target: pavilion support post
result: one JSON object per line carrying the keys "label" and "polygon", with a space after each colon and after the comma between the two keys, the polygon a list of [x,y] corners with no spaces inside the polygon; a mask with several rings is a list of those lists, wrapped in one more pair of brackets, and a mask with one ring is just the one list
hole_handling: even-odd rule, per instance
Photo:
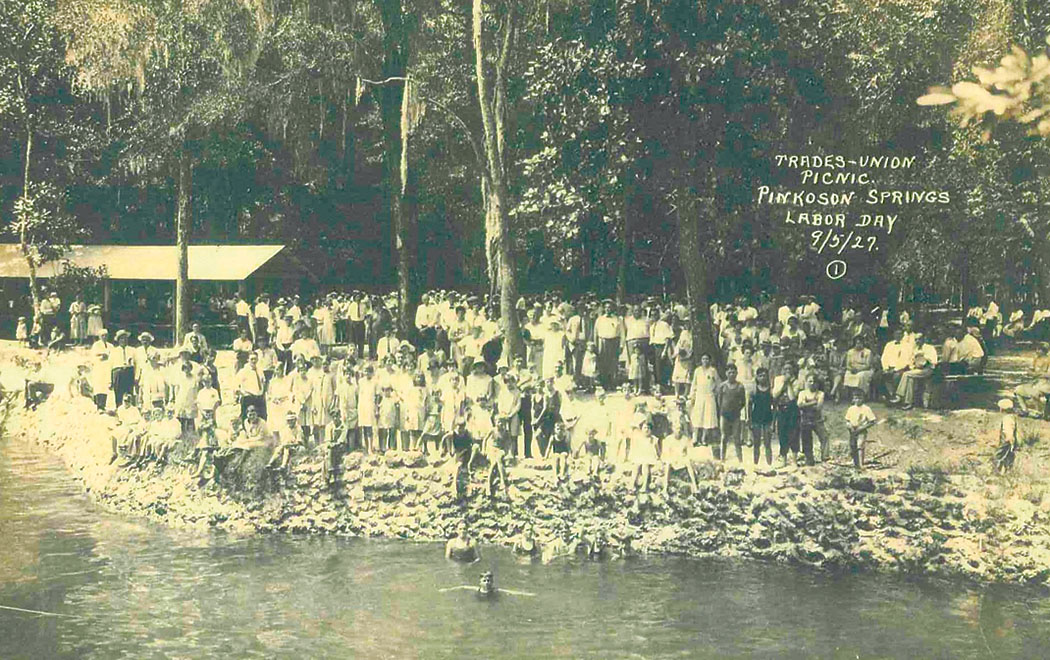
{"label": "pavilion support post", "polygon": [[111,307],[112,281],[107,278],[103,280],[103,310],[107,320],[111,311]]}

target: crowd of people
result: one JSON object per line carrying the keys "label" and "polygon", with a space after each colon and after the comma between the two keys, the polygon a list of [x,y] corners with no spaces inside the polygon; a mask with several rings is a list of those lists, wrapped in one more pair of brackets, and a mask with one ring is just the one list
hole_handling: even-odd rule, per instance
{"label": "crowd of people", "polygon": [[[340,457],[348,452],[416,451],[449,458],[457,467],[457,478],[484,466],[490,493],[507,492],[506,469],[511,458],[549,461],[555,480],[566,479],[573,464],[598,479],[611,470],[630,474],[634,488],[649,490],[657,473],[666,491],[675,472],[682,473],[696,490],[695,464],[699,456],[757,466],[807,464],[828,461],[832,446],[825,422],[826,402],[850,402],[845,412],[850,458],[862,468],[867,433],[878,420],[868,403],[879,398],[904,409],[928,404],[941,378],[983,372],[987,357],[1001,341],[1045,330],[1050,314],[1025,325],[1014,313],[1004,325],[997,305],[991,301],[955,323],[922,323],[903,310],[891,323],[889,310],[845,308],[834,322],[814,297],[739,299],[709,308],[718,346],[706,346],[692,335],[686,306],[652,298],[624,305],[590,296],[568,301],[553,295],[517,301],[525,353],[509,359],[502,354],[502,328],[493,304],[480,296],[441,291],[424,294],[407,337],[398,333],[395,298],[336,292],[305,305],[299,297],[238,299],[230,308],[239,334],[232,344],[233,365],[216,367],[216,350],[197,322],[173,350],[159,349],[152,334],[118,330],[111,336],[80,297],[70,307],[70,338],[90,343],[90,360],[79,366],[69,393],[91,398],[99,410],[117,415],[122,430],[114,440],[114,458],[129,466],[193,452],[194,476],[215,480],[262,454],[265,472],[279,476],[303,449],[321,448],[327,480],[335,480]],[[1050,385],[1050,362],[1043,347],[1032,386],[1018,390],[1019,413],[1043,414]],[[61,333],[53,315],[39,324]],[[233,411],[225,420],[219,412],[224,405]],[[52,293],[48,309],[61,309]]]}

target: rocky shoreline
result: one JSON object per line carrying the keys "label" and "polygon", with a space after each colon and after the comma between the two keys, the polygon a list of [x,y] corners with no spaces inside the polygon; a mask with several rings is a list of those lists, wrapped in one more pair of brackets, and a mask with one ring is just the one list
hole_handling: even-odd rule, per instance
{"label": "rocky shoreline", "polygon": [[466,519],[482,542],[509,546],[529,521],[541,543],[569,529],[587,539],[604,532],[613,553],[668,553],[695,556],[745,557],[823,568],[866,569],[1041,586],[1050,586],[1050,498],[1036,504],[1026,499],[994,499],[981,477],[926,471],[857,473],[851,469],[836,467],[757,473],[710,464],[699,465],[700,492],[692,496],[684,478],[674,479],[669,497],[657,492],[634,494],[628,487],[628,478],[604,474],[602,485],[576,471],[568,483],[556,487],[546,466],[529,461],[510,469],[510,501],[489,499],[483,492],[482,473],[476,474],[463,501],[455,498],[448,466],[416,453],[345,457],[336,486],[324,486],[318,454],[302,453],[281,485],[263,487],[252,482],[199,487],[184,464],[125,469],[110,464],[110,433],[115,421],[55,396],[34,411],[14,407],[6,419],[6,431],[57,455],[95,501],[108,510],[177,527],[224,530],[233,533],[310,533],[432,541],[446,539],[459,521]]}

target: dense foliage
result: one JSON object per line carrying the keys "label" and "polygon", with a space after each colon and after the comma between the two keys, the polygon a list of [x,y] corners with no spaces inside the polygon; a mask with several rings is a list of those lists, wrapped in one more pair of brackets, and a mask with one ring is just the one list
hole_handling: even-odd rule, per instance
{"label": "dense foliage", "polygon": [[[1033,303],[1033,292],[1050,292],[1050,272],[1040,251],[1046,246],[1046,149],[1020,130],[965,125],[913,102],[931,86],[969,78],[972,67],[1009,59],[943,91],[964,106],[1010,114],[1044,135],[1048,120],[1030,100],[1045,92],[1046,59],[1008,54],[1015,43],[1034,53],[1050,26],[1050,10],[1023,0],[544,0],[538,3],[482,2],[483,63],[493,90],[504,90],[489,106],[499,122],[505,220],[515,262],[516,287],[524,292],[558,288],[611,295],[680,293],[688,279],[703,297],[795,287],[832,290],[806,236],[753,202],[757,185],[783,183],[773,160],[776,154],[915,155],[918,168],[880,181],[880,185],[950,190],[949,208],[908,207],[886,249],[860,260],[842,288],[960,303],[985,286]],[[480,102],[470,5],[446,0],[2,0],[0,27],[9,36],[0,47],[0,218],[12,230],[29,209],[40,222],[69,217],[74,227],[54,225],[56,238],[83,232],[91,242],[175,242],[180,180],[185,187],[190,242],[283,242],[314,271],[322,287],[358,286],[381,290],[450,287],[495,291],[485,123]],[[1015,69],[1040,80],[992,97],[984,89],[1017,78]],[[702,271],[686,272],[682,238],[697,242]],[[399,112],[411,79],[412,131],[401,130]],[[36,140],[27,159],[27,125]],[[398,268],[412,271],[399,286]]]}

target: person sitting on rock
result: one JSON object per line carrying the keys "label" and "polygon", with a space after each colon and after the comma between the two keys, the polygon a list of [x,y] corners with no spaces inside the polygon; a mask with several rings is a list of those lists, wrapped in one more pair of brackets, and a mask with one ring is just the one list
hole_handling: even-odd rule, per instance
{"label": "person sitting on rock", "polygon": [[285,415],[285,424],[277,432],[277,443],[266,468],[286,471],[289,465],[292,452],[295,448],[303,446],[303,432],[298,422],[299,416],[294,410],[289,410]]}
{"label": "person sitting on rock", "polygon": [[446,559],[465,563],[476,563],[481,561],[481,554],[480,547],[476,540],[470,536],[466,521],[458,523],[456,535],[447,542],[445,552]]}
{"label": "person sitting on rock", "polygon": [[1013,392],[1013,398],[1017,405],[1016,411],[1018,416],[1025,417],[1045,417],[1050,408],[1050,373],[1043,373],[1035,379],[1017,386]]}
{"label": "person sitting on rock", "polygon": [[130,457],[119,467],[126,467],[133,462],[135,457],[140,455],[142,439],[146,430],[145,420],[139,409],[134,404],[134,397],[126,396],[116,412],[118,427],[112,439],[112,451],[110,463],[114,462],[118,457],[118,448]]}
{"label": "person sitting on rock", "polygon": [[628,460],[634,467],[632,479],[632,486],[636,492],[642,491],[646,492],[650,489],[652,466],[659,463],[659,456],[656,438],[653,434],[651,422],[644,402],[638,402],[635,406],[635,412],[633,416],[627,438],[628,450]]}
{"label": "person sitting on rock", "polygon": [[570,460],[570,451],[569,430],[560,419],[555,424],[553,433],[548,443],[545,458],[553,461],[553,466],[555,481],[559,483],[569,478]]}
{"label": "person sitting on rock", "polygon": [[664,439],[661,453],[661,459],[664,465],[663,480],[663,493],[665,497],[669,495],[670,474],[676,470],[685,470],[689,476],[692,494],[696,494],[698,490],[697,477],[689,455],[692,444],[691,433],[687,424],[683,424],[684,411],[680,411],[681,414],[671,414],[672,432]]}
{"label": "person sitting on rock", "polygon": [[265,420],[261,418],[258,411],[254,405],[250,405],[247,410],[247,415],[237,435],[229,449],[232,459],[228,465],[228,469],[237,470],[243,465],[251,451],[268,448],[272,442],[272,437]]}
{"label": "person sitting on rock", "polygon": [[154,458],[161,462],[166,462],[172,449],[178,445],[184,435],[181,421],[175,415],[174,408],[169,408],[162,414],[154,410],[154,416],[160,419],[154,419],[154,424],[150,427],[149,441],[145,458]]}
{"label": "person sitting on rock", "polygon": [[600,479],[600,472],[605,451],[605,446],[602,440],[598,439],[598,429],[594,427],[587,428],[585,439],[577,448],[573,455],[576,458],[585,458],[588,472],[588,475],[594,479]]}

